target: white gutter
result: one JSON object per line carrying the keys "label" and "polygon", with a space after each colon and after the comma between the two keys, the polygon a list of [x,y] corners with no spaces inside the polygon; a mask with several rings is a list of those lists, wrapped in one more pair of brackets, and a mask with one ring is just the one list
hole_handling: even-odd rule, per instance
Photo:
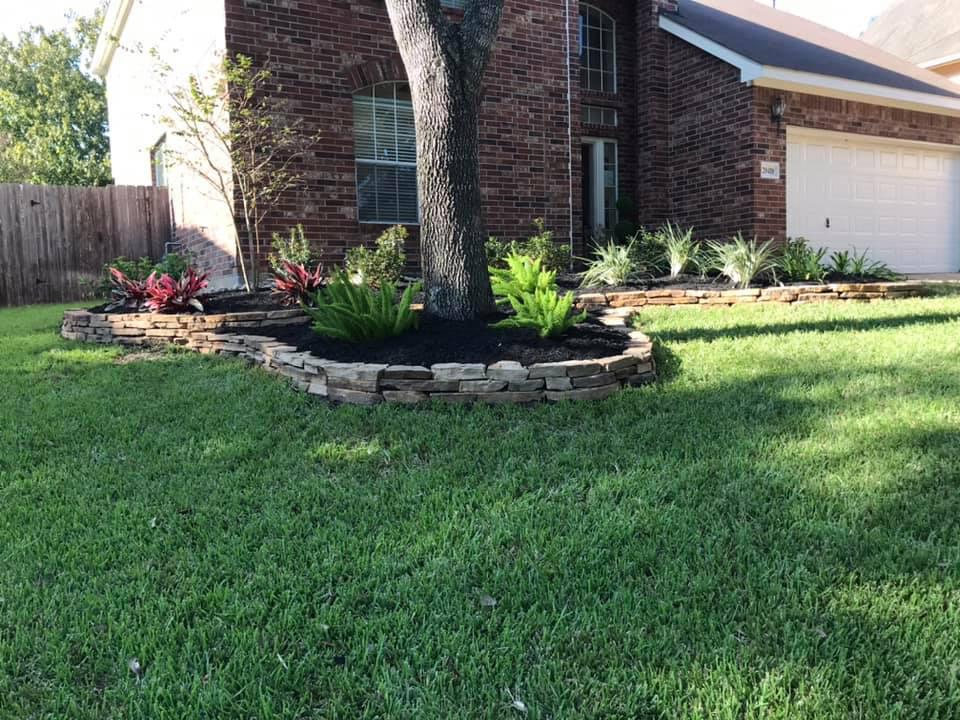
{"label": "white gutter", "polygon": [[106,11],[103,24],[91,62],[92,72],[100,78],[105,78],[109,70],[115,52],[120,43],[123,31],[133,5],[134,0],[111,0]]}
{"label": "white gutter", "polygon": [[960,117],[960,98],[907,90],[831,76],[760,64],[721,45],[664,16],[659,17],[660,28],[739,69],[742,82],[764,87],[918,111],[922,112]]}

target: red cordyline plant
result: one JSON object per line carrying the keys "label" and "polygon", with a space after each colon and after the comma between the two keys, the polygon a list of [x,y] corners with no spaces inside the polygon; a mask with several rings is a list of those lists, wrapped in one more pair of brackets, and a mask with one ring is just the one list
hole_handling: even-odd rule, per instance
{"label": "red cordyline plant", "polygon": [[193,310],[203,312],[203,306],[197,298],[200,293],[207,285],[206,274],[198,275],[191,266],[183,275],[179,282],[166,273],[158,278],[154,272],[146,281],[146,296],[145,307],[153,312],[162,313],[183,312]]}
{"label": "red cordyline plant", "polygon": [[301,303],[309,303],[312,297],[324,284],[322,264],[318,264],[315,270],[310,271],[302,264],[284,260],[281,269],[274,272],[274,294],[280,296],[282,304],[291,305]]}
{"label": "red cordyline plant", "polygon": [[147,295],[147,281],[131,279],[119,269],[111,266],[111,303],[107,306],[106,310],[110,311],[118,308],[139,309],[145,302]]}

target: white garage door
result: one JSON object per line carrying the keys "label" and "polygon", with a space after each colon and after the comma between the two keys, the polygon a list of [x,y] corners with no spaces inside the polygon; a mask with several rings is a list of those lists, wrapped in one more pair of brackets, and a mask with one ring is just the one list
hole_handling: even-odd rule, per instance
{"label": "white garage door", "polygon": [[957,272],[960,267],[960,154],[927,145],[889,143],[859,136],[828,133],[812,134],[788,129],[787,176],[787,234],[792,237],[805,237],[813,245],[835,250],[867,251],[870,258],[884,262],[895,270],[907,273]]}

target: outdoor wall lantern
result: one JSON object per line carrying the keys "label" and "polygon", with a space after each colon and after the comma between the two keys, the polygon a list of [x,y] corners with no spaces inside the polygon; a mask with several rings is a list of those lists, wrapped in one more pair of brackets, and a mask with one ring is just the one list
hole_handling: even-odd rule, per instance
{"label": "outdoor wall lantern", "polygon": [[786,109],[786,99],[782,96],[777,96],[773,101],[771,105],[771,119],[776,122],[779,127],[782,122],[783,121]]}

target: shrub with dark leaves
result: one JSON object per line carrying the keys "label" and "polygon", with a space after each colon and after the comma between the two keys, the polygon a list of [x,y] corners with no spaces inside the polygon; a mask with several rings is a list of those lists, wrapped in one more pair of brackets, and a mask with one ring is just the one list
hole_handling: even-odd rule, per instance
{"label": "shrub with dark leaves", "polygon": [[314,271],[310,271],[302,264],[283,260],[280,265],[274,272],[274,285],[273,294],[279,296],[283,305],[308,304],[319,289],[324,286],[324,281],[322,265],[318,264]]}
{"label": "shrub with dark leaves", "polygon": [[207,274],[198,275],[191,266],[178,281],[166,273],[160,276],[152,275],[147,279],[145,307],[153,312],[162,313],[188,312],[192,310],[203,312],[203,307],[198,298],[202,290],[207,287]]}
{"label": "shrub with dark leaves", "polygon": [[149,278],[143,280],[130,278],[121,270],[115,267],[110,267],[111,287],[110,292],[111,302],[105,310],[109,311],[120,309],[138,310],[144,303],[147,296],[147,284]]}

